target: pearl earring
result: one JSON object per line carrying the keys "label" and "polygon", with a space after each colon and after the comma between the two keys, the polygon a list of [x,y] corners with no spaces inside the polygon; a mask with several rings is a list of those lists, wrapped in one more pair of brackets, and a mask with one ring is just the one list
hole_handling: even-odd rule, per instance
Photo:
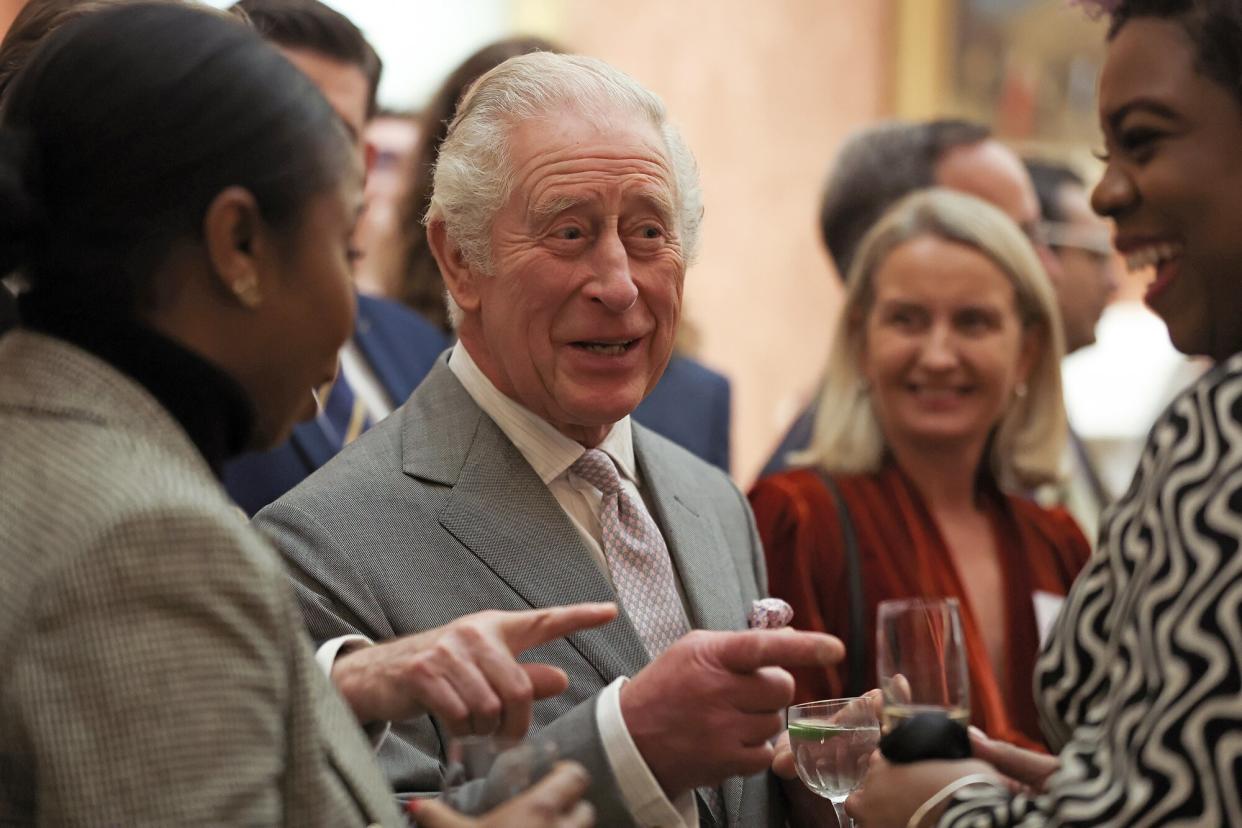
{"label": "pearl earring", "polygon": [[231,284],[231,288],[237,298],[247,309],[254,310],[262,304],[262,296],[260,291],[257,277],[252,275]]}

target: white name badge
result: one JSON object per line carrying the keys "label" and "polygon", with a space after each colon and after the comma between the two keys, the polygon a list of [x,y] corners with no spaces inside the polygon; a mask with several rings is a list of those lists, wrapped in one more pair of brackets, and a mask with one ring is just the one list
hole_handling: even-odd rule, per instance
{"label": "white name badge", "polygon": [[1033,602],[1040,647],[1042,648],[1050,635],[1065,599],[1064,596],[1042,591],[1034,591],[1033,596]]}

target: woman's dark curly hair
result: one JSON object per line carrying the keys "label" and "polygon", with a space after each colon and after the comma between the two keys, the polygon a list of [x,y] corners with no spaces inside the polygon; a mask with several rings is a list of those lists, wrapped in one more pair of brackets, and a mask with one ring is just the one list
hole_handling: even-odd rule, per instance
{"label": "woman's dark curly hair", "polygon": [[1108,15],[1110,22],[1108,36],[1110,40],[1131,20],[1148,17],[1168,19],[1181,25],[1193,44],[1196,52],[1196,67],[1203,75],[1229,89],[1242,106],[1242,0],[1079,0],[1079,4],[1091,13]]}

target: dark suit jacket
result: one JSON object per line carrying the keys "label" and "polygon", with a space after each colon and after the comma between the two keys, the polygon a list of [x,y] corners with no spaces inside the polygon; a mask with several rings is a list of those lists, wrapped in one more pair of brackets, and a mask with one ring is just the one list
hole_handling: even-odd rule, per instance
{"label": "dark suit jacket", "polygon": [[700,458],[728,473],[730,469],[730,441],[731,391],[728,379],[688,357],[674,355],[656,387],[633,413],[634,420],[688,450]]}
{"label": "dark suit jacket", "polygon": [[[617,601],[615,591],[557,501],[497,425],[483,413],[442,359],[402,409],[355,441],[317,473],[256,516],[255,524],[285,555],[313,638],[318,642],[356,632],[378,641],[439,626],[468,613],[490,608],[516,610],[582,601]],[[640,425],[634,425],[634,448],[639,472],[685,594],[692,626],[708,629],[745,629],[750,602],[766,593],[766,572],[752,516],[743,497],[725,475]],[[565,694],[535,704],[533,727],[592,772],[591,798],[602,826],[631,825],[594,722],[595,696],[615,678],[636,674],[649,661],[640,637],[624,616],[603,628],[584,631],[529,651],[528,658],[564,668],[571,682]],[[380,752],[381,763],[399,791],[435,791],[445,739],[433,720],[425,718],[395,725]],[[770,774],[727,780],[721,787],[730,827],[782,825],[781,801]]]}
{"label": "dark suit jacket", "polygon": [[[426,375],[439,355],[449,344],[442,334],[420,316],[395,302],[359,295],[354,341],[396,407],[403,403]],[[250,516],[278,498],[329,460],[338,449],[317,420],[310,420],[295,427],[289,440],[272,450],[244,455],[227,464],[224,470],[224,481],[229,494]]]}

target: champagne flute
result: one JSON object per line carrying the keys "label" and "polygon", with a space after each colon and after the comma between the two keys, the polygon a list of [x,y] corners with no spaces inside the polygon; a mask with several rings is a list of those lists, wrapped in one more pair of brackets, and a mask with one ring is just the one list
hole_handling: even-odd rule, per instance
{"label": "champagne flute", "polygon": [[880,729],[872,703],[864,698],[847,698],[811,702],[792,706],[787,710],[788,734],[798,776],[811,791],[832,803],[841,828],[852,828],[853,824],[844,807],[845,800],[857,788],[866,772],[869,757],[876,748],[880,737]]}
{"label": "champagne flute", "polygon": [[905,599],[882,601],[877,610],[877,672],[883,693],[883,727],[885,734],[918,714],[939,713],[965,727],[969,724],[970,712],[968,665],[958,601],[952,598],[938,599]]}

